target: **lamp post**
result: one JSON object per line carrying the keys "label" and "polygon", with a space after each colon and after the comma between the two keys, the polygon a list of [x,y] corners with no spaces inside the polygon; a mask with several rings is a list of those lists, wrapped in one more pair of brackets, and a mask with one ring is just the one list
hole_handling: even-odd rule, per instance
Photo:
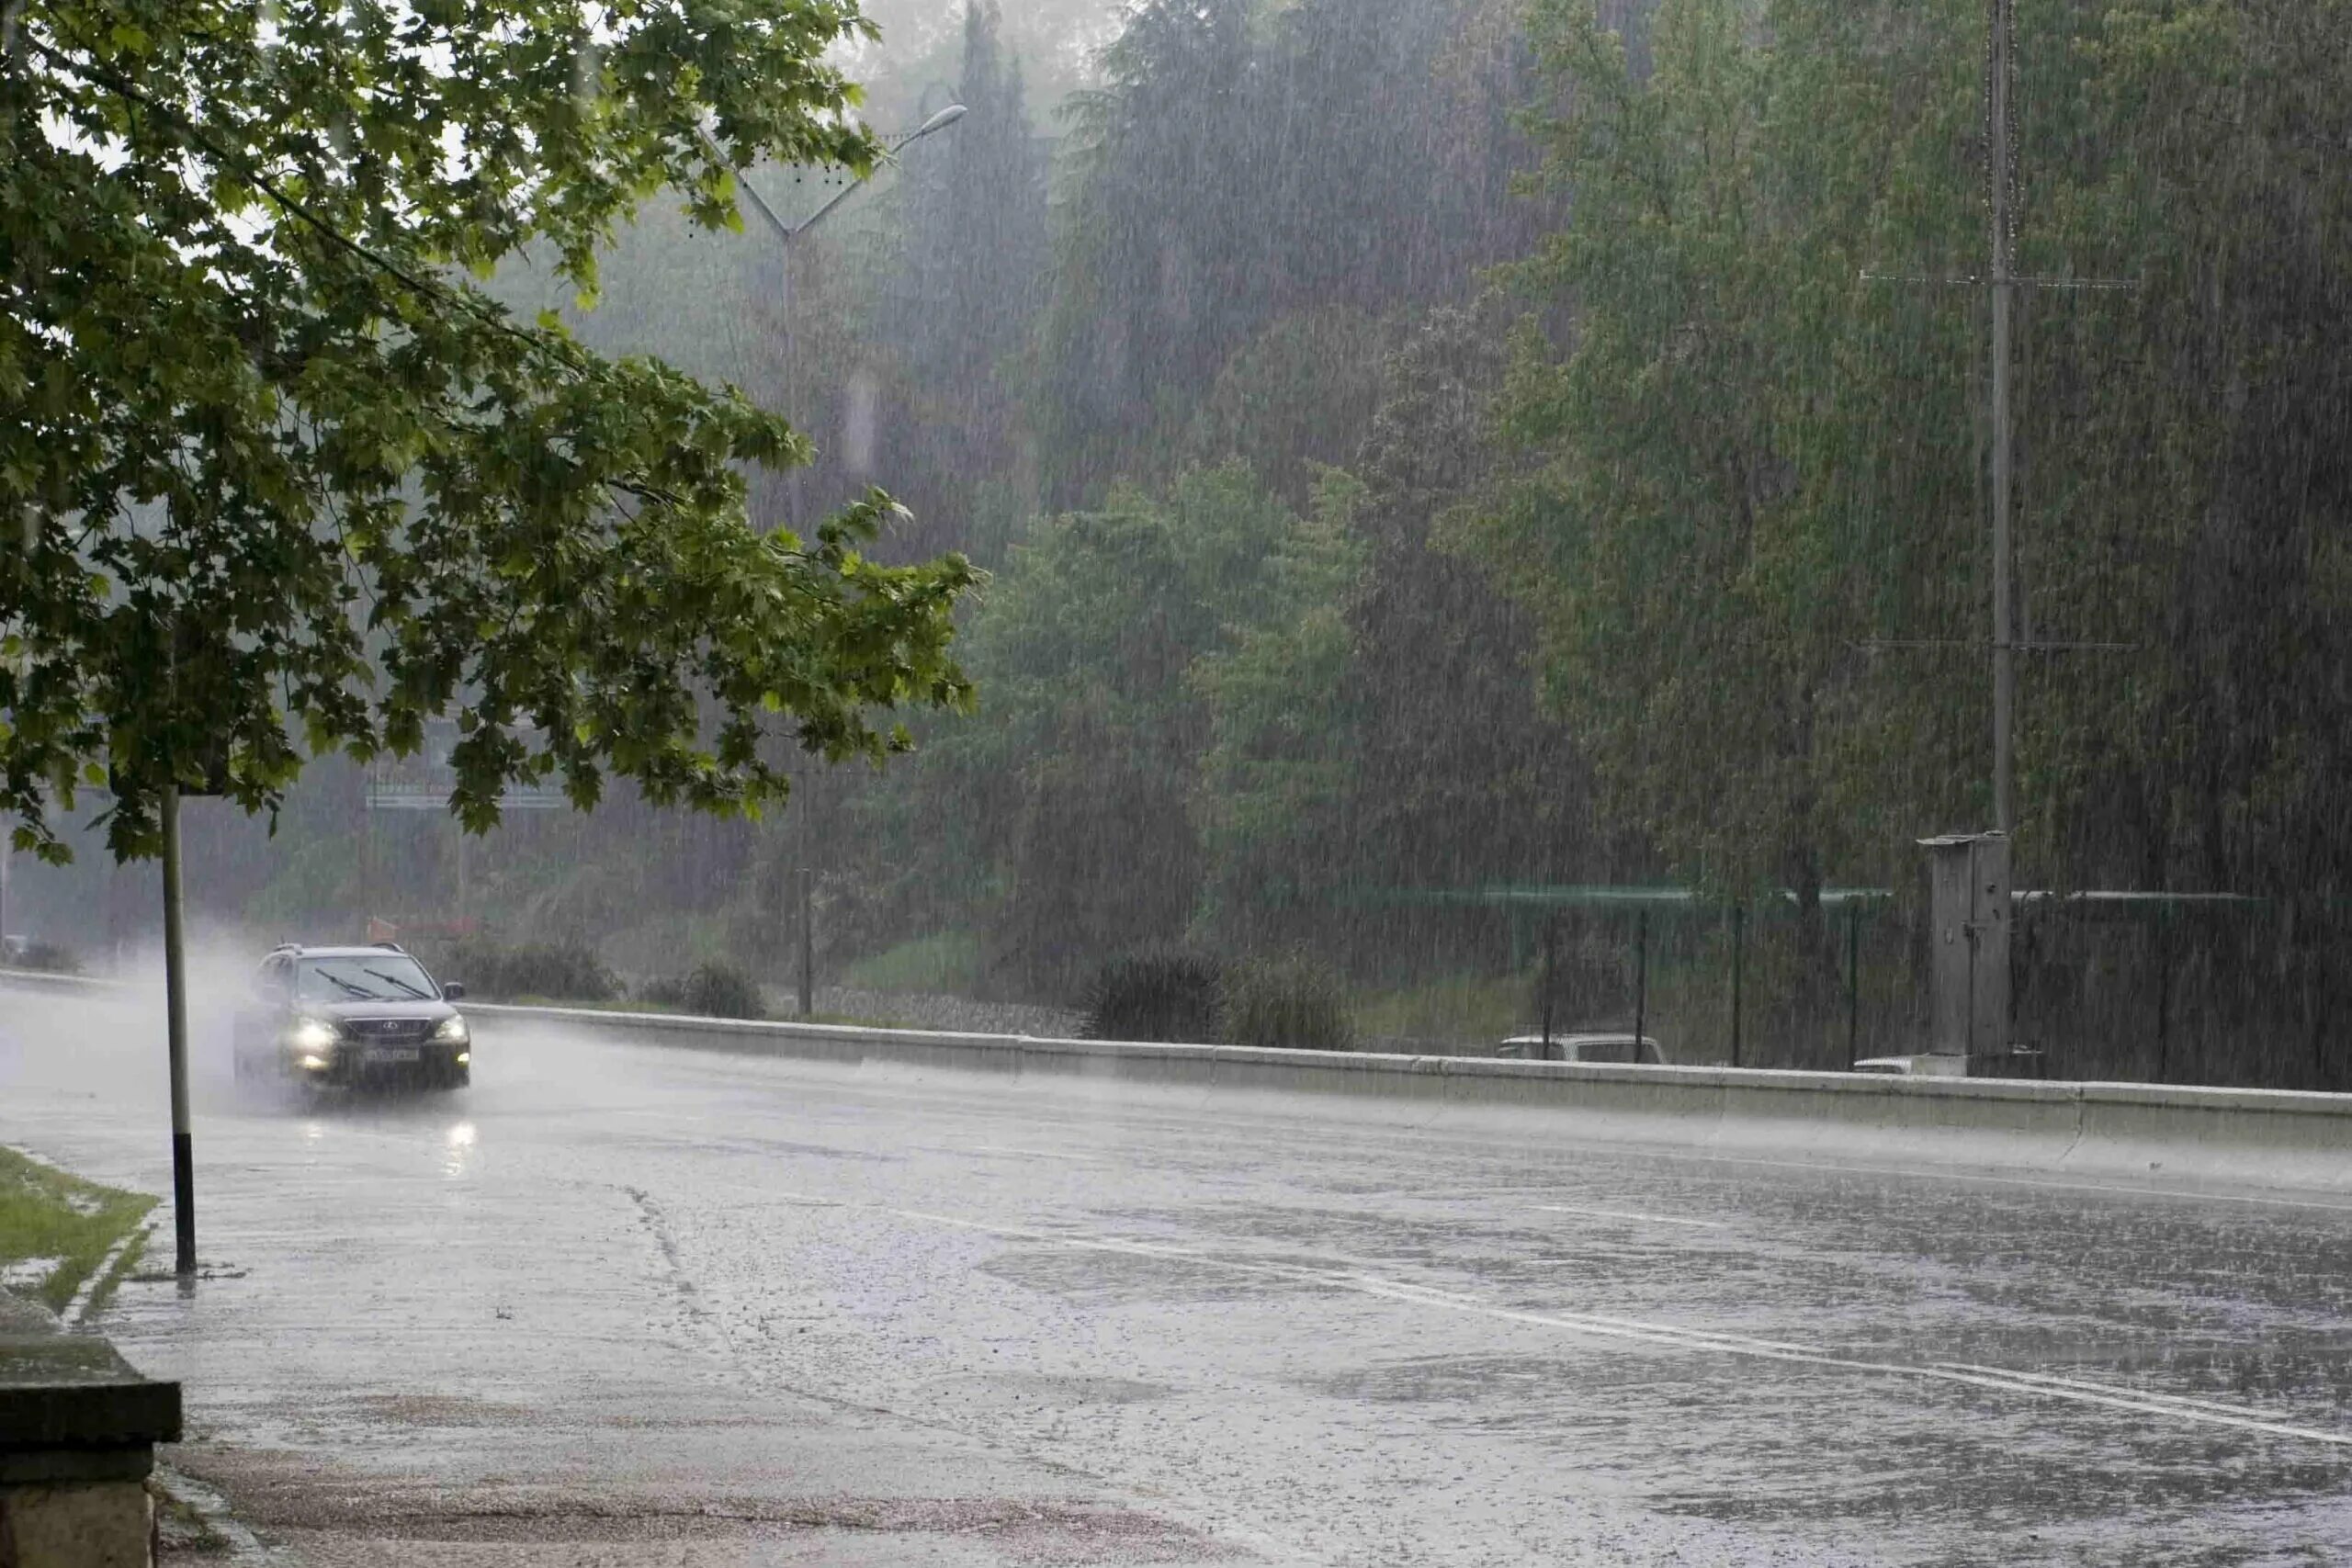
{"label": "lamp post", "polygon": [[[805,220],[797,224],[787,223],[747,179],[739,179],[739,186],[754,209],[778,237],[782,251],[780,305],[784,328],[786,412],[792,416],[797,403],[797,355],[792,300],[792,243],[844,202],[872,176],[870,171],[845,185]],[[805,1019],[813,1015],[814,983],[812,880],[808,862],[805,809],[795,811],[797,874],[794,880],[799,930],[797,998],[798,1015]],[[912,143],[949,127],[968,113],[965,104],[951,103],[927,117],[917,129],[887,147],[886,160]],[[796,465],[787,478],[787,509],[794,522],[800,518],[800,467]],[[712,153],[725,163],[726,155],[706,130],[702,138]]]}
{"label": "lamp post", "polygon": [[[871,177],[871,172],[849,182],[807,219],[796,224],[786,222],[746,178],[738,180],[742,193],[781,242],[784,251],[780,299],[785,340],[786,412],[790,415],[797,401],[797,359],[792,305],[791,243],[834,210]],[[885,158],[892,157],[910,144],[953,125],[968,112],[962,103],[951,103],[928,117],[917,129],[888,146]],[[791,512],[797,519],[799,470],[797,466],[788,479]],[[726,162],[726,154],[706,130],[702,138],[712,153]]]}

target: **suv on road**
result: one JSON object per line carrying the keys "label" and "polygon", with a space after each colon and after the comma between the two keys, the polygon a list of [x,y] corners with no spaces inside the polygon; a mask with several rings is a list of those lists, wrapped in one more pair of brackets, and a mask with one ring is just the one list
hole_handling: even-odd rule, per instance
{"label": "suv on road", "polygon": [[467,1021],[452,1004],[464,995],[462,985],[436,983],[417,960],[392,943],[355,946],[306,946],[288,943],[271,951],[252,977],[252,1001],[238,1010],[233,1030],[234,1071],[241,1081],[273,1078],[318,1085],[406,1084],[447,1089],[465,1087],[470,1078],[471,1043]]}

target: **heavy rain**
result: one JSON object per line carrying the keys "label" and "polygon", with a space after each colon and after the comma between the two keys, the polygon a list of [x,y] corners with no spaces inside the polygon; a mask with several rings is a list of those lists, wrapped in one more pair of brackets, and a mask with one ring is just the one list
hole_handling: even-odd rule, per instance
{"label": "heavy rain", "polygon": [[0,0],[0,1568],[894,1564],[2285,1565],[2352,1560],[2352,0]]}

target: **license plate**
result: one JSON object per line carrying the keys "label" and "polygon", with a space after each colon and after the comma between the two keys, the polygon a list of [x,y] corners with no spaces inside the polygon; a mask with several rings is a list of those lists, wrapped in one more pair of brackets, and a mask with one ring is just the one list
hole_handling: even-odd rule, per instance
{"label": "license plate", "polygon": [[421,1052],[413,1048],[375,1048],[368,1052],[367,1058],[369,1063],[379,1065],[402,1065],[418,1063]]}

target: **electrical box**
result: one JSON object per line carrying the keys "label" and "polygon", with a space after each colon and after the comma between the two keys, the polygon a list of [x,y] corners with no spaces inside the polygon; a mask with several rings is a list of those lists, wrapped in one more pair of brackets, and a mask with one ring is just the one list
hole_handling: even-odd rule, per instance
{"label": "electrical box", "polygon": [[1986,1065],[2007,1058],[2010,1008],[2010,940],[2013,913],[2008,837],[1998,832],[1941,836],[1919,840],[1929,854],[1933,952],[1930,971],[1929,1051],[1939,1055],[1963,1055]]}

